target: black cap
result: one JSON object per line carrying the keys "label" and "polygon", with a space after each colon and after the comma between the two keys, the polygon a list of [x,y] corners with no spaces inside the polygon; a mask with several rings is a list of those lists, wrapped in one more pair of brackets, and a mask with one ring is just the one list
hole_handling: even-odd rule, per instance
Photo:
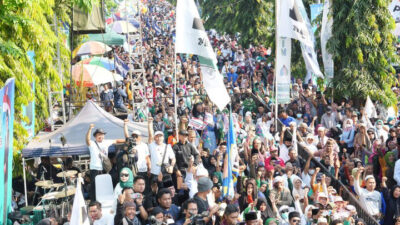
{"label": "black cap", "polygon": [[246,214],[245,215],[245,221],[257,220],[257,213],[253,211],[249,212]]}
{"label": "black cap", "polygon": [[300,213],[296,211],[293,211],[289,213],[289,220],[290,220],[295,217],[301,218],[300,217]]}
{"label": "black cap", "polygon": [[106,134],[106,133],[103,129],[99,128],[98,130],[97,128],[93,134],[94,138],[98,133],[102,134]]}

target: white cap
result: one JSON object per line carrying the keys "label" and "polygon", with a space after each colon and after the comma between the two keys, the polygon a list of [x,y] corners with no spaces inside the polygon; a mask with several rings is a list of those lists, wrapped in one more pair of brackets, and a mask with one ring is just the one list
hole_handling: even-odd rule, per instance
{"label": "white cap", "polygon": [[139,130],[135,130],[131,133],[134,134],[135,134],[139,136],[141,135],[141,132]]}
{"label": "white cap", "polygon": [[364,180],[367,181],[367,180],[373,178],[371,179],[375,179],[376,178],[372,175],[367,175]]}
{"label": "white cap", "polygon": [[321,198],[327,198],[326,194],[324,192],[320,192],[319,194],[318,192],[318,199]]}
{"label": "white cap", "polygon": [[322,126],[318,128],[318,131],[325,131],[325,127],[322,127]]}
{"label": "white cap", "polygon": [[155,136],[159,135],[163,135],[165,134],[161,131],[156,131],[154,135]]}
{"label": "white cap", "polygon": [[285,180],[280,176],[278,176],[274,178],[273,182],[274,184],[278,182],[282,182]]}
{"label": "white cap", "polygon": [[319,219],[318,217],[318,222],[316,223],[320,224],[318,223],[323,223],[327,224],[328,222],[326,218],[322,217],[320,217]]}
{"label": "white cap", "polygon": [[343,198],[341,196],[337,196],[334,201],[335,202],[343,202]]}

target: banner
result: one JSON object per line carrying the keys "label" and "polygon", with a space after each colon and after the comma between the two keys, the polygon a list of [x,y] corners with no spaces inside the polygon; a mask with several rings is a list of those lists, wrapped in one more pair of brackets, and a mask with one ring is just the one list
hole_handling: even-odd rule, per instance
{"label": "banner", "polygon": [[291,79],[290,81],[291,73],[290,69],[291,67],[291,38],[280,37],[277,43],[277,48],[276,71],[275,70],[276,77],[276,92],[277,90],[276,98],[278,104],[285,104],[290,103],[290,87]]}
{"label": "banner", "polygon": [[286,37],[298,40],[302,43],[308,46],[312,47],[313,43],[311,37],[311,35],[308,29],[304,18],[299,9],[298,1],[294,0],[281,0],[280,9],[280,18],[278,24],[279,30],[280,28],[280,33],[281,37]]}
{"label": "banner", "polygon": [[[27,104],[29,105],[22,105],[22,111],[24,116],[28,117],[28,122],[22,122],[22,124],[25,129],[28,133],[28,140],[31,140],[35,135],[35,100],[32,101]],[[35,92],[35,84],[34,80],[31,84],[31,89],[34,94]]]}
{"label": "banner", "polygon": [[321,14],[323,10],[324,4],[320,3],[321,4],[311,4],[310,7],[310,18],[312,26],[312,31],[314,35],[317,29],[321,24],[320,23],[316,23],[315,19]]}
{"label": "banner", "polygon": [[175,53],[182,53],[199,55],[200,67],[203,75],[202,78],[203,84],[210,99],[220,110],[223,110],[230,101],[230,97],[223,82],[223,76],[220,74],[216,65],[217,61],[216,57],[204,28],[202,21],[197,10],[197,8],[193,0],[178,0],[176,10],[176,32]]}
{"label": "banner", "polygon": [[389,8],[389,10],[392,16],[395,21],[396,25],[394,32],[394,34],[398,39],[400,35],[400,0],[394,0],[390,3]]}
{"label": "banner", "polygon": [[324,4],[322,23],[321,32],[321,50],[325,73],[328,80],[332,79],[334,76],[334,64],[332,54],[329,53],[326,48],[326,45],[328,41],[332,35],[332,30],[333,20],[331,16],[329,15],[330,7],[330,0],[326,0]]}
{"label": "banner", "polygon": [[[312,44],[312,46],[305,45],[305,44],[301,42],[301,46],[303,58],[305,62],[307,70],[307,77],[311,78],[311,74],[312,75],[319,77],[323,77],[323,75],[319,67],[317,56],[315,52],[315,39],[311,23],[309,19],[302,0],[296,0],[295,4],[297,4],[298,8],[299,11],[301,15],[309,33]],[[308,82],[307,78],[306,80],[306,84]]]}
{"label": "banner", "polygon": [[237,152],[236,138],[236,134],[233,125],[232,113],[230,110],[229,115],[229,127],[227,145],[227,150],[225,155],[223,172],[223,176],[222,193],[223,197],[228,196],[232,199],[234,196],[234,180],[232,171],[233,169],[233,160],[234,160],[233,156],[233,152]]}
{"label": "banner", "polygon": [[7,221],[7,214],[11,211],[12,181],[12,168],[13,146],[13,134],[14,112],[14,100],[15,82],[14,78],[12,78],[7,80],[4,87],[0,91],[0,130],[1,128],[0,137],[0,171],[4,171],[0,175],[0,221]]}

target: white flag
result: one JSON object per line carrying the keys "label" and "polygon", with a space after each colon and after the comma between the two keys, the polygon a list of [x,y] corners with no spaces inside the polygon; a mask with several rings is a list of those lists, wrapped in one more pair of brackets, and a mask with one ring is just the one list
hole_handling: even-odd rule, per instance
{"label": "white flag", "polygon": [[306,25],[305,20],[302,15],[296,2],[296,0],[281,0],[280,9],[280,18],[278,24],[279,30],[280,28],[280,33],[281,37],[286,37],[299,40],[302,43],[308,46],[313,47],[313,43],[310,36],[311,35]]}
{"label": "white flag", "polygon": [[217,66],[217,60],[212,48],[196,6],[193,0],[178,0],[176,10],[176,36],[175,49],[176,53],[194,54],[199,56],[202,75],[202,80],[206,91],[211,101],[221,110],[230,102],[230,98],[223,82],[223,77],[219,72]]}
{"label": "white flag", "polygon": [[81,183],[83,183],[83,180],[80,176],[77,181],[76,191],[75,193],[72,211],[71,216],[70,224],[79,225],[90,225],[85,203],[82,192],[81,187]]}
{"label": "white flag", "polygon": [[319,77],[323,77],[323,75],[321,71],[320,70],[318,62],[316,53],[315,52],[315,41],[314,34],[313,32],[311,23],[309,19],[303,3],[302,0],[296,0],[296,4],[304,22],[305,22],[307,28],[310,35],[310,38],[312,42],[312,43],[311,47],[301,42],[301,46],[303,58],[305,62],[308,73],[312,73],[316,76]]}
{"label": "white flag", "polygon": [[369,96],[367,96],[367,99],[364,107],[366,115],[369,117],[367,118],[377,118],[377,114],[376,109]]}
{"label": "white flag", "polygon": [[330,5],[330,0],[325,0],[323,12],[322,22],[321,33],[321,50],[324,67],[325,74],[328,79],[332,79],[334,76],[334,64],[332,56],[326,49],[326,46],[327,42],[332,35],[332,27],[333,21],[332,17],[329,17]]}

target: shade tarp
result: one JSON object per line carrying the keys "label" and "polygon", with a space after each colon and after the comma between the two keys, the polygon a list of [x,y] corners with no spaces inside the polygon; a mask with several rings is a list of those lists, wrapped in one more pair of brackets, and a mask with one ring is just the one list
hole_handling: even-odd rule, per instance
{"label": "shade tarp", "polygon": [[104,34],[89,34],[88,36],[88,40],[91,41],[98,41],[106,44],[111,46],[112,45],[122,46],[126,40],[126,37],[123,35],[118,34],[107,27],[106,29],[106,33]]}
{"label": "shade tarp", "polygon": [[101,33],[105,33],[105,17],[104,10],[103,1],[99,1],[101,2],[97,4],[94,4],[90,13],[88,13],[76,7],[74,7],[73,12],[73,32],[77,34],[82,34]]}
{"label": "shade tarp", "polygon": [[[124,123],[120,118],[115,117],[104,110],[95,103],[91,101],[88,101],[79,113],[65,125],[53,132],[41,134],[32,139],[22,153],[24,158],[33,157],[51,156],[55,157],[77,155],[83,155],[90,154],[85,140],[86,134],[90,124],[95,124],[95,127],[92,132],[91,137],[93,141],[93,133],[96,128],[101,128],[107,132],[105,139],[109,140],[120,139],[124,139],[123,127]],[[128,123],[128,129],[130,133],[134,130],[139,130],[142,135],[142,140],[146,142],[148,135],[147,123]],[[62,135],[66,138],[66,143],[63,147],[61,140]],[[113,146],[108,150],[111,152],[116,148]]]}

